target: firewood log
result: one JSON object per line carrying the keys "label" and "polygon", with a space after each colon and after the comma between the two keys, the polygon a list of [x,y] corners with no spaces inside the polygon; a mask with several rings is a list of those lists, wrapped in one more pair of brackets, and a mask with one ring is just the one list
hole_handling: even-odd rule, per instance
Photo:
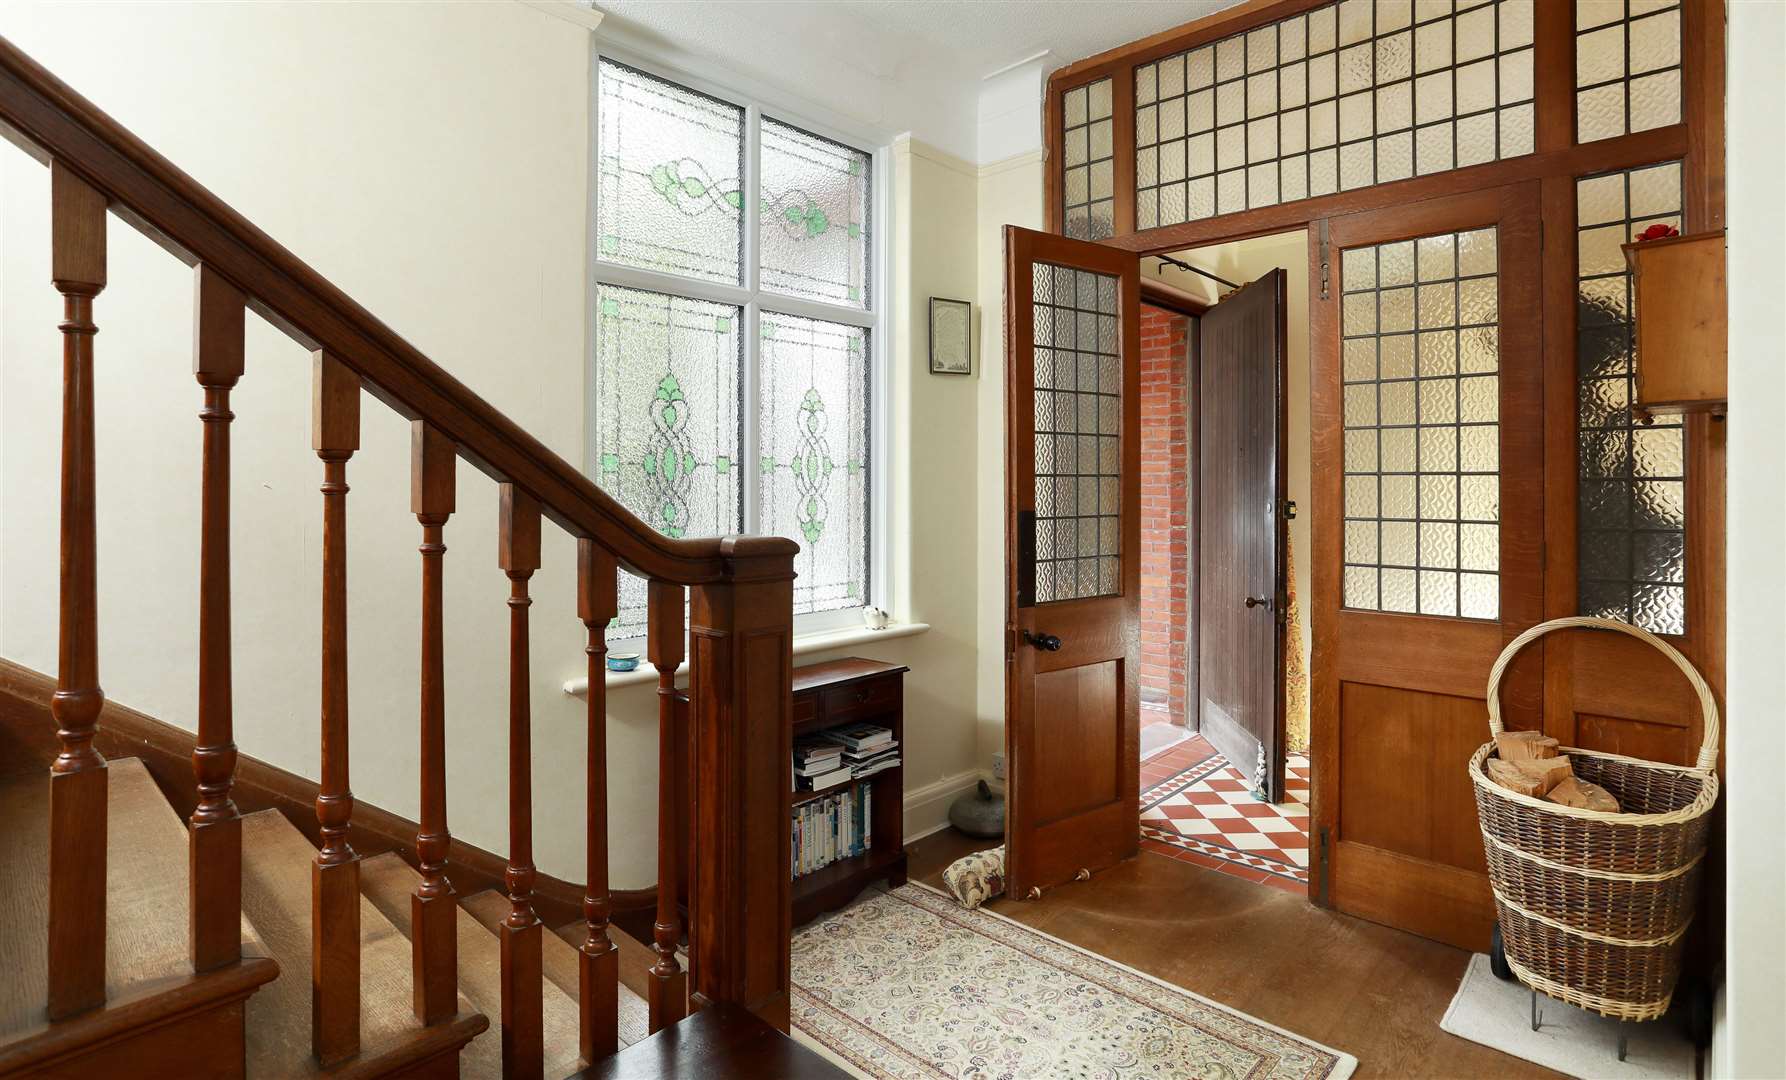
{"label": "firewood log", "polygon": [[1535,731],[1508,731],[1495,736],[1497,752],[1502,759],[1510,761],[1532,759],[1551,758],[1557,756],[1559,744],[1556,739]]}
{"label": "firewood log", "polygon": [[1573,775],[1572,765],[1569,757],[1565,755],[1556,757],[1523,759],[1516,759],[1510,762],[1515,768],[1539,781],[1542,792],[1547,792],[1564,779]]}
{"label": "firewood log", "polygon": [[1564,805],[1601,812],[1620,813],[1620,807],[1615,797],[1603,787],[1571,775],[1562,780],[1544,796],[1548,800]]}
{"label": "firewood log", "polygon": [[1517,767],[1513,763],[1490,757],[1485,762],[1489,777],[1501,786],[1519,793],[1541,798],[1544,794],[1542,782]]}

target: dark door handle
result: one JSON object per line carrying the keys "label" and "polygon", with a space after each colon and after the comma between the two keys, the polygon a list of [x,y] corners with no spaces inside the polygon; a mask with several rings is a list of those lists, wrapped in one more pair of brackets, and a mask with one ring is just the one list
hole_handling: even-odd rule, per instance
{"label": "dark door handle", "polygon": [[1268,609],[1272,606],[1270,598],[1257,598],[1248,596],[1245,600],[1245,606],[1250,609],[1256,607],[1263,606]]}
{"label": "dark door handle", "polygon": [[1026,630],[1023,634],[1025,642],[1044,651],[1057,652],[1062,648],[1062,641],[1058,636],[1046,633],[1036,634]]}

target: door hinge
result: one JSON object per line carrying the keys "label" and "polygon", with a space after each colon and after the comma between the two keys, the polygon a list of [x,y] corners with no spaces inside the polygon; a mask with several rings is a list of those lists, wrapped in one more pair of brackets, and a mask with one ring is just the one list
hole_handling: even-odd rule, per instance
{"label": "door hinge", "polygon": [[1319,223],[1320,290],[1320,299],[1325,301],[1331,298],[1331,255],[1328,219],[1322,219]]}

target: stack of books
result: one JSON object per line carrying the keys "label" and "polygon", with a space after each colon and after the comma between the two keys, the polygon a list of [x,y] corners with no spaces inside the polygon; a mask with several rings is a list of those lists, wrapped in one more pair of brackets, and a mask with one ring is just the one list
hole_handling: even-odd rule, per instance
{"label": "stack of books", "polygon": [[828,737],[827,733],[796,740],[793,751],[793,763],[794,791],[820,790],[851,779],[854,774],[852,767],[844,762],[845,745]]}
{"label": "stack of books", "polygon": [[852,778],[861,779],[902,764],[898,744],[893,738],[891,729],[880,725],[862,723],[834,728],[826,732],[826,739],[842,745],[841,766],[849,769]]}
{"label": "stack of books", "polygon": [[792,878],[798,878],[840,861],[870,851],[872,844],[872,786],[859,786],[839,793],[810,800],[794,809],[791,823],[792,857]]}

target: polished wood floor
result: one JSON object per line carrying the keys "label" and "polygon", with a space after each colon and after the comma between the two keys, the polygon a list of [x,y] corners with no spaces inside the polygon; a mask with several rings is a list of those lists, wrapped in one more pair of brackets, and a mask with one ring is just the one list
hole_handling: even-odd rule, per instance
{"label": "polished wood floor", "polygon": [[[1358,1058],[1357,1078],[1554,1078],[1560,1074],[1444,1033],[1437,1025],[1462,976],[1469,954],[1428,940],[1315,907],[1304,898],[1146,851],[1089,881],[1057,887],[1037,901],[996,900],[992,910]],[[941,887],[941,870],[961,855],[990,845],[950,829],[915,842],[910,848],[909,877]]]}

